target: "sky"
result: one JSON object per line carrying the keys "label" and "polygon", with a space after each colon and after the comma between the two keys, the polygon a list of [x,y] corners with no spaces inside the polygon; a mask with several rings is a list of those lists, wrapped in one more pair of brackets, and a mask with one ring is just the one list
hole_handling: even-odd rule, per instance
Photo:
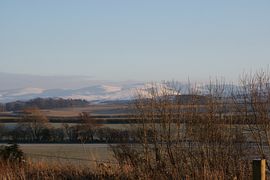
{"label": "sky", "polygon": [[44,75],[88,76],[96,79],[117,81],[132,80],[148,81],[171,80],[182,80],[189,79],[199,81],[214,77],[223,77],[229,80],[237,79],[243,71],[255,70],[267,67],[270,63],[270,0],[264,0],[228,0],[224,1],[212,0],[190,0],[186,1],[176,0],[138,0],[134,1],[120,0],[82,0],[78,1],[64,0],[48,0],[44,1],[28,0],[0,1],[0,72],[21,74]]}

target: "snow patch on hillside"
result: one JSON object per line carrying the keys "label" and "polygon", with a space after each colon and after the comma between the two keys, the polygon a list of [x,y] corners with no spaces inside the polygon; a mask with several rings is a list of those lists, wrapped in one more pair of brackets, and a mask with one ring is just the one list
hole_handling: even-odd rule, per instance
{"label": "snow patch on hillside", "polygon": [[31,94],[41,94],[44,90],[45,89],[38,88],[34,88],[28,87],[30,88],[26,88],[19,90],[18,91],[11,94],[13,96],[21,96]]}

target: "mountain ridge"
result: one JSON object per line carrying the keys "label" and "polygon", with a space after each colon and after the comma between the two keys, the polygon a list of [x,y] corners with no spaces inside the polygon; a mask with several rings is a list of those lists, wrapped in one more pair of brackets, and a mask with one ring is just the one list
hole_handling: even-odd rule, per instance
{"label": "mountain ridge", "polygon": [[[138,89],[142,95],[147,95],[152,89],[152,83],[138,83],[122,84],[124,85],[118,84],[109,84],[93,85],[81,88],[73,89],[62,89],[60,88],[48,89],[32,87],[18,89],[6,90],[0,90],[0,102],[3,103],[11,102],[20,100],[21,101],[26,101],[31,99],[40,98],[52,98],[75,99],[83,99],[89,101],[95,102],[114,101],[130,100],[134,98]],[[168,93],[175,94],[173,90],[168,87],[166,83],[155,83],[154,87],[156,86],[158,91],[162,91],[163,87],[167,87]],[[206,85],[196,86],[196,89],[203,94],[207,94],[208,88],[210,88]],[[188,86],[190,85],[180,83],[181,89],[182,89],[181,94],[188,94]],[[229,94],[233,87],[238,88],[238,86],[225,85],[225,94]]]}

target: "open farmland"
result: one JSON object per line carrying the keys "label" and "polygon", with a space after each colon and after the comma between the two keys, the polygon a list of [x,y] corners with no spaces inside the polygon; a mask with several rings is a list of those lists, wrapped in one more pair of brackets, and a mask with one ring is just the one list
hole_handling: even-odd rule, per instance
{"label": "open farmland", "polygon": [[51,117],[71,117],[78,116],[79,113],[84,112],[88,112],[92,114],[93,115],[109,115],[111,114],[116,115],[121,114],[125,114],[128,112],[127,105],[111,104],[97,104],[95,105],[90,105],[86,107],[82,107],[66,108],[52,109],[46,110],[42,110],[46,116]]}
{"label": "open farmland", "polygon": [[43,161],[53,163],[59,162],[60,163],[71,163],[75,164],[94,165],[95,163],[110,162],[108,161],[113,162],[113,158],[112,153],[108,144],[20,144],[21,149],[22,149],[26,156],[28,158],[33,161]]}
{"label": "open farmland", "polygon": [[[102,123],[103,120],[114,120],[112,121],[121,120],[126,120],[129,112],[128,110],[128,106],[124,104],[98,104],[94,105],[90,105],[86,107],[63,108],[47,109],[41,109],[42,114],[46,116],[52,124],[53,123],[78,123],[78,118],[80,113],[85,112],[89,113],[89,114]],[[13,123],[22,122],[24,114],[20,112],[1,112],[0,115],[0,123]],[[114,124],[116,123],[111,123]]]}

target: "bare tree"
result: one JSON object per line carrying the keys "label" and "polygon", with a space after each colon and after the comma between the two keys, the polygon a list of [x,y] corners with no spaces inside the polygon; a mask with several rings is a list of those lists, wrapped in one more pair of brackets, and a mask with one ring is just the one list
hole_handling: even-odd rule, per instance
{"label": "bare tree", "polygon": [[77,125],[78,133],[80,141],[83,142],[83,143],[88,141],[93,142],[94,140],[95,129],[99,126],[100,126],[95,118],[91,117],[91,115],[90,114],[86,112],[83,112],[79,114],[79,117],[81,121],[81,124]]}
{"label": "bare tree", "polygon": [[[248,137],[250,142],[255,143],[256,150],[253,154],[261,158],[269,159],[270,141],[270,118],[269,114],[270,108],[270,74],[268,69],[264,70],[261,70],[254,73],[243,73],[240,79],[241,88],[234,94],[234,98],[235,106],[237,109],[238,117],[240,117],[240,121],[247,126],[246,133]],[[269,164],[267,164],[269,171],[270,167]]]}
{"label": "bare tree", "polygon": [[50,127],[48,118],[37,108],[28,108],[24,110],[24,114],[23,120],[25,123],[21,124],[27,128],[31,135],[33,141],[40,141],[44,135],[44,131]]}

